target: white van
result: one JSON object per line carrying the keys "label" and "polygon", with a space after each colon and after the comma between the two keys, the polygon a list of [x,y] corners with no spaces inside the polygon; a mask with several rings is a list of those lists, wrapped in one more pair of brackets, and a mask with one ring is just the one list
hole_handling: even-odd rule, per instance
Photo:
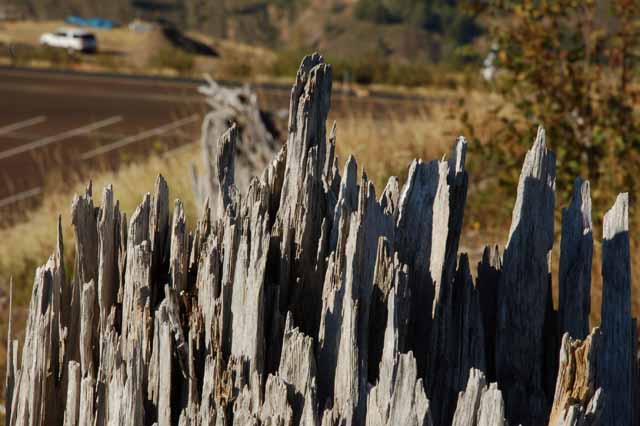
{"label": "white van", "polygon": [[70,28],[60,28],[53,32],[43,34],[40,38],[40,45],[66,49],[70,51],[89,52],[95,52],[97,49],[97,41],[95,35],[85,30]]}

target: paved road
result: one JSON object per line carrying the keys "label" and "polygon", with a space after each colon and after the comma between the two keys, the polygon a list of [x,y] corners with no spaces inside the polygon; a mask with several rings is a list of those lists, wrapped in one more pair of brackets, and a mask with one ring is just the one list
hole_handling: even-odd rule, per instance
{"label": "paved road", "polygon": [[[125,151],[129,157],[146,153],[162,144],[164,150],[197,140],[201,120],[207,109],[196,89],[201,81],[185,79],[133,78],[104,74],[90,74],[7,68],[0,67],[0,218],[34,202],[47,175],[54,171],[63,176],[79,168],[108,163],[116,166]],[[378,95],[364,99],[338,93],[333,96],[334,109],[342,113],[348,110],[366,110],[377,113],[385,109],[420,109],[425,100],[421,98],[400,98]],[[271,111],[286,110],[289,97],[288,86],[262,85],[257,88],[262,108]]]}

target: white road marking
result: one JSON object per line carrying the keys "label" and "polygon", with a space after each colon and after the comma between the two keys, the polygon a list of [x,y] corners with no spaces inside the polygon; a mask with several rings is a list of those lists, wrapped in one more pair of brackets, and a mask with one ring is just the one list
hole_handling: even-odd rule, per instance
{"label": "white road marking", "polygon": [[41,187],[36,187],[31,189],[8,197],[0,200],[0,208],[5,207],[16,202],[36,196],[40,194],[42,190]]}
{"label": "white road marking", "polygon": [[4,159],[35,149],[57,142],[77,136],[86,134],[98,129],[115,124],[123,120],[122,116],[115,116],[104,120],[100,121],[78,128],[67,131],[57,135],[46,137],[42,139],[7,150],[0,152],[0,160]]}
{"label": "white road marking", "polygon": [[21,129],[35,125],[46,121],[46,116],[38,116],[33,118],[23,121],[2,127],[0,127],[0,135],[11,133]]}
{"label": "white road marking", "polygon": [[118,141],[81,154],[80,159],[87,160],[96,156],[121,148],[125,146],[151,137],[158,136],[187,125],[199,120],[199,115],[192,115],[192,116],[155,128],[147,130],[139,134],[130,136]]}

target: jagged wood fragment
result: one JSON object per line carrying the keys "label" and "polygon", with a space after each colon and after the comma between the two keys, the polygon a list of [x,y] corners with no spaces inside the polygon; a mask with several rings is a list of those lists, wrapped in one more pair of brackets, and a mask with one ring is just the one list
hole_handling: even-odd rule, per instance
{"label": "jagged wood fragment", "polygon": [[172,375],[172,340],[170,334],[170,326],[165,322],[159,324],[160,328],[159,333],[159,348],[160,352],[158,365],[159,369],[158,398],[157,402],[158,414],[158,426],[169,426],[173,424],[172,419],[171,383]]}
{"label": "jagged wood fragment", "polygon": [[275,426],[291,426],[298,423],[294,423],[293,418],[293,410],[289,404],[288,395],[288,389],[286,384],[277,376],[269,375],[266,383],[265,396],[265,400],[260,413],[260,418],[264,425]]}
{"label": "jagged wood fragment", "polygon": [[502,262],[500,251],[497,245],[491,246],[486,246],[484,249],[482,259],[478,264],[476,286],[480,300],[480,308],[485,336],[486,360],[486,376],[489,381],[495,380],[495,352],[496,336],[497,316],[496,309],[498,295],[497,292]]}
{"label": "jagged wood fragment", "polygon": [[184,210],[182,203],[177,199],[174,206],[173,221],[171,228],[171,240],[169,262],[169,271],[171,284],[178,294],[187,290],[188,275],[188,233]]}
{"label": "jagged wood fragment", "polygon": [[549,426],[590,425],[599,424],[599,419],[603,405],[600,388],[597,388],[597,378],[599,366],[599,360],[602,342],[602,334],[598,328],[594,328],[584,341],[572,339],[568,332],[564,334],[561,346],[559,368],[554,400],[549,421]]}
{"label": "jagged wood fragment", "polygon": [[94,401],[94,393],[95,381],[90,372],[89,374],[82,378],[80,388],[79,422],[78,423],[79,426],[94,426],[94,418],[95,414]]}
{"label": "jagged wood fragment", "polygon": [[477,426],[500,426],[507,425],[505,418],[505,411],[502,393],[498,388],[496,383],[491,383],[488,389],[483,392],[480,403],[477,419]]}
{"label": "jagged wood fragment", "polygon": [[[149,215],[149,232],[148,237],[152,254],[151,275],[151,281],[154,282],[164,280],[164,264],[167,260],[168,248],[169,241],[167,241],[169,231],[168,227],[169,223],[169,190],[166,182],[162,175],[159,175],[156,181],[154,193],[151,202],[151,209]],[[162,286],[152,286],[151,290],[152,292],[151,299],[154,306],[162,293]]]}
{"label": "jagged wood fragment", "polygon": [[238,142],[239,135],[237,126],[234,124],[221,136],[218,142],[218,146],[216,160],[217,181],[219,186],[219,195],[217,213],[217,217],[221,217],[224,213],[232,204],[232,200],[235,196],[236,189],[235,184],[235,147]]}
{"label": "jagged wood fragment", "polygon": [[576,339],[584,339],[589,332],[590,296],[593,245],[591,211],[591,203],[589,181],[583,182],[579,177],[575,182],[571,202],[568,208],[562,210],[562,236],[560,250],[559,283],[559,309],[560,333],[568,332],[570,336]]}
{"label": "jagged wood fragment", "polygon": [[[210,169],[226,197],[212,217],[208,200],[192,234],[188,233],[183,206],[178,200],[171,225],[168,216],[168,184],[159,176],[153,197],[147,193],[128,223],[108,186],[100,210],[92,206],[91,187],[73,203],[77,253],[71,286],[65,280],[60,220],[56,250],[47,265],[37,270],[20,365],[10,329],[8,336],[7,411],[9,425],[54,424],[99,426],[152,425],[432,425],[505,425],[505,414],[528,425],[547,422],[552,394],[548,383],[557,384],[551,424],[594,426],[613,392],[625,416],[635,396],[631,381],[638,382],[633,356],[635,337],[630,313],[627,199],[622,196],[605,220],[603,327],[602,341],[617,350],[598,351],[595,343],[563,342],[558,379],[552,362],[558,348],[555,311],[550,303],[549,252],[553,238],[554,159],[546,149],[542,130],[525,161],[503,268],[498,250],[486,249],[475,288],[466,256],[457,257],[468,179],[464,166],[466,141],[459,139],[450,161],[414,162],[401,195],[393,177],[380,198],[364,172],[359,177],[355,158],[349,157],[342,177],[337,169],[335,124],[327,140],[325,124],[330,102],[331,70],[318,54],[304,59],[292,91],[288,142],[259,179],[252,179],[245,195],[236,189],[235,129],[230,129],[210,155],[219,161]],[[576,222],[577,235],[589,230],[583,185],[579,209],[577,193],[568,212],[576,216],[565,221],[567,235]],[[563,272],[590,262],[569,236],[563,235]],[[577,322],[584,328],[584,310],[571,317],[565,296],[562,324]],[[494,383],[487,386],[495,373],[506,398]],[[564,286],[568,296],[576,296],[573,287]],[[584,308],[584,293],[576,297]]]}
{"label": "jagged wood fragment", "polygon": [[66,397],[66,401],[64,417],[64,426],[77,426],[79,423],[80,401],[80,390],[81,376],[80,363],[71,360],[68,365],[68,389]]}
{"label": "jagged wood fragment", "polygon": [[81,367],[81,371],[83,379],[87,376],[95,377],[95,367],[94,352],[98,350],[97,339],[98,330],[95,326],[95,304],[96,296],[94,280],[93,280],[88,283],[84,284],[82,291],[81,299],[80,333],[79,346]]}
{"label": "jagged wood fragment", "polygon": [[283,339],[281,356],[278,371],[282,380],[291,387],[291,398],[292,414],[295,424],[307,426],[317,426],[319,422],[316,394],[316,364],[314,354],[313,340],[299,331],[299,329],[293,327],[293,320],[290,314],[287,316]]}
{"label": "jagged wood fragment", "polygon": [[83,196],[75,195],[71,208],[72,224],[75,235],[75,258],[73,280],[70,286],[63,286],[62,303],[69,308],[61,312],[63,324],[67,329],[67,337],[66,346],[69,350],[65,355],[70,360],[79,361],[79,347],[78,342],[80,330],[80,301],[83,284],[92,280],[98,282],[98,242],[97,211],[93,204],[92,193],[92,185],[90,182]]}
{"label": "jagged wood fragment", "polygon": [[628,193],[618,194],[614,205],[605,215],[604,219],[602,253],[602,266],[603,288],[602,294],[601,327],[603,338],[599,360],[598,386],[602,388],[606,401],[604,405],[601,420],[603,425],[619,426],[632,424],[634,411],[633,400],[634,355],[637,347],[633,332],[634,323],[631,317],[631,280],[628,213],[629,205]]}
{"label": "jagged wood fragment", "polygon": [[468,374],[473,368],[483,372],[486,368],[485,337],[483,327],[479,295],[473,283],[466,254],[461,254],[454,281],[445,285],[443,290],[432,329],[432,341],[427,380],[429,395],[438,396],[431,404],[435,424],[449,424],[454,415],[457,395],[468,385]]}
{"label": "jagged wood fragment", "polygon": [[112,188],[109,184],[103,191],[102,202],[99,219],[97,224],[98,230],[98,269],[97,294],[99,309],[100,332],[102,330],[112,307],[115,303],[117,299],[119,280],[119,275],[117,265],[119,248],[117,244],[118,241],[116,231],[117,220]]}
{"label": "jagged wood fragment", "polygon": [[548,300],[549,282],[549,257],[554,237],[555,167],[555,155],[547,149],[544,130],[540,128],[533,146],[526,156],[520,177],[509,237],[503,256],[503,263],[498,289],[496,351],[496,377],[504,393],[507,419],[514,424],[521,423],[525,426],[546,423],[549,397],[545,394],[543,360],[545,353],[558,353],[555,348],[545,349],[543,331]]}
{"label": "jagged wood fragment", "polygon": [[[60,371],[59,356],[64,357],[60,352],[60,305],[62,269],[60,253],[56,253],[49,260],[47,264],[37,269],[35,277],[25,334],[21,366],[17,374],[11,411],[11,425],[44,424],[59,424],[63,422],[66,396],[66,386],[63,393],[58,391]],[[62,242],[59,235],[59,248]]]}
{"label": "jagged wood fragment", "polygon": [[303,58],[291,92],[285,169],[274,234],[280,241],[280,258],[278,267],[282,292],[287,295],[288,303],[287,309],[291,311],[296,322],[304,332],[310,335],[316,335],[320,318],[320,303],[325,268],[319,268],[316,264],[317,259],[325,256],[318,256],[317,241],[325,218],[330,219],[333,212],[328,208],[327,185],[323,176],[326,162],[333,163],[333,159],[327,157],[326,121],[331,99],[332,75],[331,65],[325,64],[321,55],[316,54]]}
{"label": "jagged wood fragment", "polygon": [[[405,280],[396,275],[393,288],[389,294],[386,326],[382,359],[380,363],[380,378],[376,385],[370,389],[367,401],[367,413],[366,422],[367,426],[382,425],[432,425],[430,406],[425,393],[422,380],[418,378],[416,362],[412,352],[401,353],[398,346],[403,344],[402,337],[406,336],[408,324],[410,305],[410,291]],[[406,268],[396,263],[396,274],[401,273],[402,269],[406,272]]]}
{"label": "jagged wood fragment", "polygon": [[504,417],[504,405],[501,392],[498,389],[496,383],[487,384],[485,375],[479,370],[472,368],[469,372],[468,382],[465,390],[459,394],[455,413],[452,422],[452,426],[501,426],[506,424]]}

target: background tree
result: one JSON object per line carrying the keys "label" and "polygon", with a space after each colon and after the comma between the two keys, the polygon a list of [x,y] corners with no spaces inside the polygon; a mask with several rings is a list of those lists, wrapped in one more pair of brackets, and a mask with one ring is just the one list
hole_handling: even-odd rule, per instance
{"label": "background tree", "polygon": [[[517,1],[491,0],[482,4],[492,23],[492,35],[499,45],[499,72],[495,87],[505,99],[504,107],[515,108],[515,114],[497,110],[503,122],[501,129],[482,145],[485,153],[482,168],[492,165],[493,171],[512,170],[534,138],[537,123],[545,125],[551,148],[557,153],[557,185],[560,202],[565,204],[574,178],[579,175],[591,181],[594,211],[600,214],[611,204],[617,192],[628,191],[633,198],[640,187],[640,128],[638,120],[638,55],[640,47],[640,6],[637,0],[525,0]],[[500,183],[511,185],[516,177],[502,171]]]}

